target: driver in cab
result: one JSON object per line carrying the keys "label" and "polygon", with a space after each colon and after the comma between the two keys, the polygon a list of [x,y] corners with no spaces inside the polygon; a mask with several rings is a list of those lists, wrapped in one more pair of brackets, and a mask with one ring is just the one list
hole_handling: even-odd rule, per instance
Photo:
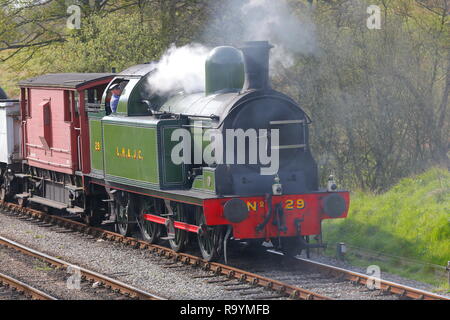
{"label": "driver in cab", "polygon": [[112,94],[111,97],[110,104],[111,112],[116,114],[120,96],[122,92],[121,88],[119,84],[113,84],[110,89]]}

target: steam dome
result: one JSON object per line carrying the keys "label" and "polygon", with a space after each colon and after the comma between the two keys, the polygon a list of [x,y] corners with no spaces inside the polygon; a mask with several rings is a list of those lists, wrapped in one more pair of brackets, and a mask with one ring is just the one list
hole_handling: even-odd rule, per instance
{"label": "steam dome", "polygon": [[206,60],[205,67],[205,77],[206,81],[205,85],[206,95],[216,92],[221,91],[241,90],[244,83],[244,58],[242,52],[234,47],[226,46],[220,46],[222,47],[217,47],[211,51]]}

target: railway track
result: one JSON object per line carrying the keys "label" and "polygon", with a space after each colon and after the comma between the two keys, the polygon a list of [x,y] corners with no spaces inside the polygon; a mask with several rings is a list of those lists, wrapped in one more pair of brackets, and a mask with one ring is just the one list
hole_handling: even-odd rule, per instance
{"label": "railway track", "polygon": [[[43,212],[29,208],[24,208],[12,203],[1,202],[0,207],[14,215],[32,218],[61,227],[93,236],[100,239],[119,242],[134,248],[149,251],[167,261],[167,268],[176,267],[180,265],[197,267],[209,272],[210,276],[203,277],[217,277],[207,282],[225,282],[233,280],[242,285],[247,284],[251,288],[262,287],[276,293],[278,297],[287,297],[293,299],[320,300],[328,300],[333,298],[324,294],[319,294],[313,288],[309,290],[299,285],[279,280],[271,276],[264,276],[235,267],[218,263],[208,262],[197,256],[185,253],[178,253],[168,248],[150,243],[134,238],[128,237],[103,229],[91,227],[77,221],[57,216],[47,214]],[[306,259],[297,259],[296,263],[304,269],[317,271],[323,276],[335,278],[363,286],[370,280],[369,276]],[[396,295],[401,298],[431,300],[449,300],[448,298],[429,292],[380,279],[381,285],[380,291],[384,294]]]}
{"label": "railway track", "polygon": [[272,298],[283,297],[304,300],[330,300],[330,298],[305,289],[253,273],[227,265],[213,262],[208,262],[197,256],[185,253],[178,253],[166,247],[149,243],[135,238],[127,237],[121,235],[104,229],[92,227],[77,221],[54,215],[50,215],[38,210],[22,207],[16,204],[7,202],[0,202],[0,207],[7,212],[21,217],[25,217],[37,219],[41,221],[78,232],[93,236],[100,239],[122,243],[136,249],[146,250],[160,257],[170,260],[170,264],[179,264],[199,268],[210,273],[210,277],[217,277],[217,280],[208,280],[212,283],[213,281],[222,282],[235,280],[240,284],[247,284],[253,287],[261,287],[278,294]]}
{"label": "railway track", "polygon": [[4,297],[6,296],[7,298],[16,300],[18,294],[23,296],[27,299],[30,298],[33,300],[59,300],[52,296],[47,294],[42,291],[31,286],[21,281],[0,272],[0,294]]}

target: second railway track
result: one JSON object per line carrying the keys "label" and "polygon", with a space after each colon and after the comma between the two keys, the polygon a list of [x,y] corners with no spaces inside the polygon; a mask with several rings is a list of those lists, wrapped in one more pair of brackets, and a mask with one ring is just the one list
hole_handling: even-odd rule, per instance
{"label": "second railway track", "polygon": [[0,273],[0,300],[23,300],[27,299],[38,300],[56,300],[58,299],[46,293],[27,284],[6,274]]}
{"label": "second railway track", "polygon": [[[101,297],[104,299],[122,299],[159,300],[165,300],[162,297],[139,289],[101,274],[75,265],[25,246],[9,239],[0,236],[0,246],[13,250],[25,256],[31,257],[50,265],[57,270],[52,274],[56,277],[49,279],[39,280],[46,283],[52,289],[50,282],[66,282],[59,280],[65,276],[55,274],[59,271],[64,270],[69,271],[75,275],[80,277],[80,286],[82,281],[87,282],[89,288],[92,283],[96,288],[105,289],[100,295],[98,290],[82,295],[77,294],[82,298],[87,298],[91,295],[97,298]],[[0,274],[0,282],[14,288],[35,299],[46,300],[55,300],[57,299],[43,293],[43,292],[9,276]],[[12,263],[16,260],[20,260],[16,257],[12,258],[11,252],[2,254],[9,255],[9,262]],[[65,293],[65,298],[72,299],[69,288]],[[47,269],[41,267],[42,272]],[[31,271],[26,277],[31,276]]]}

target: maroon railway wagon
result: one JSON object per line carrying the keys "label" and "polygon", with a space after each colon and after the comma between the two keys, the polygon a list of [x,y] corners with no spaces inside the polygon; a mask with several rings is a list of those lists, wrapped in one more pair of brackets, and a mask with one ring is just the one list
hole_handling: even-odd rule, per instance
{"label": "maroon railway wagon", "polygon": [[83,186],[83,173],[90,173],[90,154],[89,131],[87,109],[91,103],[98,103],[101,99],[107,85],[113,79],[113,74],[101,73],[66,73],[64,74],[50,74],[36,77],[19,82],[20,89],[21,133],[22,140],[21,145],[24,164],[23,172],[16,175],[23,180],[24,187],[22,193],[15,195],[21,203],[28,201],[59,209],[67,209],[75,213],[80,213],[84,207]]}

